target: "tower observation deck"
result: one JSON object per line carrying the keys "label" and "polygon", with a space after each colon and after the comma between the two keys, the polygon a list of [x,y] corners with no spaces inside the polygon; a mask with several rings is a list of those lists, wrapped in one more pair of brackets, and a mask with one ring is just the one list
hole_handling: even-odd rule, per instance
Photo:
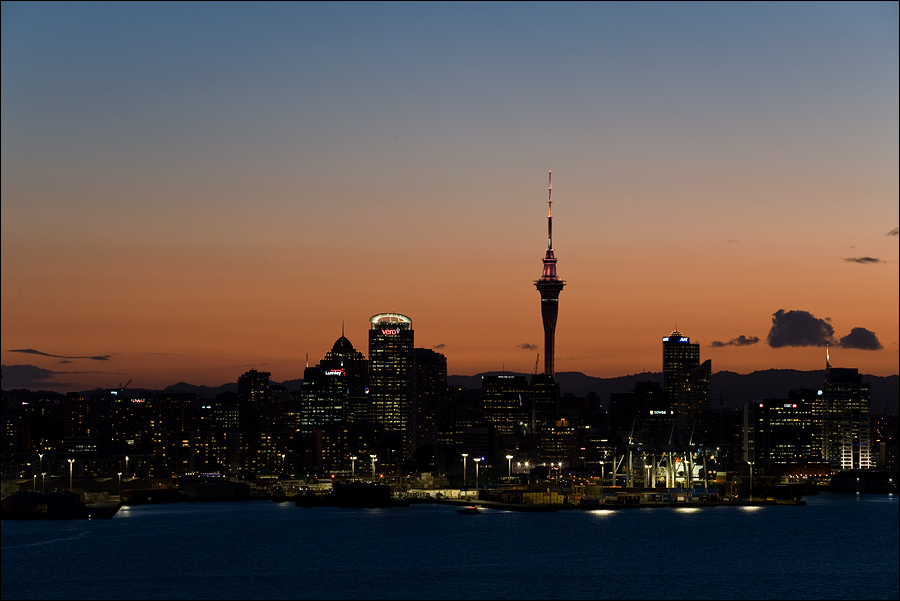
{"label": "tower observation deck", "polygon": [[541,277],[534,283],[541,296],[541,310],[544,332],[544,374],[552,377],[555,373],[555,332],[558,313],[558,302],[559,294],[565,285],[565,281],[560,279],[557,275],[556,265],[557,261],[553,248],[552,237],[552,171],[548,177],[548,244],[543,261],[543,269]]}

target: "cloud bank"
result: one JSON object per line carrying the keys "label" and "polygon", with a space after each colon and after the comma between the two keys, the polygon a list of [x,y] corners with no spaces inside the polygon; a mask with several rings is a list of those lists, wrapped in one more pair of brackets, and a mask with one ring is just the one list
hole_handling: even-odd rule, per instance
{"label": "cloud bank", "polygon": [[842,348],[866,350],[879,350],[883,348],[875,333],[865,328],[859,327],[854,327],[848,335],[840,338],[840,345]]}
{"label": "cloud bank", "polygon": [[785,311],[780,309],[773,316],[773,323],[767,338],[769,346],[775,348],[787,347],[832,346],[848,349],[869,350],[879,350],[883,348],[875,333],[865,328],[859,327],[854,327],[849,334],[836,341],[834,334],[834,329],[827,319],[820,319],[808,312],[799,310]]}
{"label": "cloud bank", "polygon": [[727,342],[717,341],[713,341],[709,346],[713,348],[718,348],[730,346],[736,346],[740,347],[753,345],[758,343],[760,339],[754,336],[747,337],[743,335],[736,337]]}
{"label": "cloud bank", "polygon": [[48,353],[33,349],[10,349],[8,352],[36,355],[69,360],[76,359],[86,359],[98,361],[108,361],[112,355],[80,356],[65,356]]}
{"label": "cloud bank", "polygon": [[517,344],[517,348],[525,350],[537,350],[538,346],[530,343],[523,343],[518,345]]}
{"label": "cloud bank", "polygon": [[855,263],[860,264],[874,264],[885,263],[887,262],[877,258],[871,257],[852,257],[842,259],[847,262]]}
{"label": "cloud bank", "polygon": [[837,343],[834,339],[834,330],[827,320],[817,318],[807,311],[793,310],[785,312],[782,308],[773,314],[772,326],[767,337],[767,342],[771,348],[821,346],[829,345],[833,346]]}

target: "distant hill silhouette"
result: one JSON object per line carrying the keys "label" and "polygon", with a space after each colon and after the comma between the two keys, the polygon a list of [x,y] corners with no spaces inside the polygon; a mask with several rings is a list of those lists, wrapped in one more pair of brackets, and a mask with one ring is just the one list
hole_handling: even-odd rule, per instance
{"label": "distant hill silhouette", "polygon": [[[711,382],[711,395],[714,407],[722,406],[737,409],[748,401],[772,398],[787,398],[789,390],[804,388],[821,388],[824,384],[824,370],[807,371],[770,369],[746,374],[724,371],[714,373]],[[562,393],[580,396],[593,392],[599,395],[604,405],[608,404],[610,393],[630,392],[636,382],[647,381],[662,382],[662,374],[658,372],[649,372],[612,378],[591,377],[580,372],[560,372],[555,375]],[[871,412],[877,414],[897,414],[900,395],[900,376],[894,375],[885,377],[864,375],[864,380],[869,382],[871,387]],[[501,374],[531,376],[523,373],[493,371],[469,376],[450,375],[448,379],[449,384],[469,388],[480,388],[482,376]]]}
{"label": "distant hill silhouette", "polygon": [[[713,373],[711,385],[711,395],[714,408],[721,406],[737,409],[748,401],[772,398],[786,398],[790,390],[802,388],[821,388],[824,383],[824,370],[807,371],[770,369],[743,374],[727,371]],[[580,372],[562,372],[555,374],[562,393],[583,396],[594,391],[607,407],[610,393],[622,393],[632,391],[636,382],[649,381],[662,382],[662,374],[658,372],[648,372],[611,378],[602,378],[589,376]],[[873,414],[897,414],[900,403],[900,375],[884,376],[863,375],[864,380],[869,382],[871,387],[871,410]],[[165,388],[162,392],[179,393],[193,393],[205,399],[211,399],[224,391],[237,392],[237,383],[227,383],[217,387],[201,386],[180,382]],[[480,389],[482,376],[499,374],[531,376],[523,373],[490,371],[470,376],[460,375],[448,375],[448,384],[473,389]],[[4,392],[20,398],[64,398],[61,393],[44,391],[34,392],[19,389]],[[295,379],[280,383],[290,391],[299,390],[303,380]],[[131,396],[156,391],[128,389],[127,394]],[[84,393],[102,393],[101,388]]]}

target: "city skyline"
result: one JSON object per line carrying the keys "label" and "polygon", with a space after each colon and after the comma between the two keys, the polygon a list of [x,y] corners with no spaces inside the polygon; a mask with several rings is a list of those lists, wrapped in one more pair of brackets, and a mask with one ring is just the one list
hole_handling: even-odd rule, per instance
{"label": "city skyline", "polygon": [[824,369],[825,343],[831,343],[831,363],[876,375],[897,374],[900,336],[898,258],[898,11],[895,3],[815,5],[353,5],[176,6],[3,4],[2,25],[2,365],[32,365],[41,389],[109,388],[133,378],[135,387],[154,388],[181,381],[218,387],[251,368],[269,371],[276,382],[302,377],[307,358],[322,358],[343,331],[357,349],[364,349],[369,317],[380,311],[406,314],[416,323],[417,345],[444,353],[450,375],[501,370],[531,373],[544,336],[534,289],[545,244],[545,176],[555,170],[555,245],[566,287],[556,331],[555,369],[605,377],[660,370],[659,341],[676,328],[697,343],[714,370]]}

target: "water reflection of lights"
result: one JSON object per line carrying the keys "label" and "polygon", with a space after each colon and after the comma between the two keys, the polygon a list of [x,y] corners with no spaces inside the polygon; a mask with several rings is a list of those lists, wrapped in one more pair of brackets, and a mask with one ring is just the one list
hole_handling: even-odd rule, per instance
{"label": "water reflection of lights", "polygon": [[692,507],[680,507],[676,509],[676,511],[686,513],[692,513],[700,510],[698,509],[700,508]]}
{"label": "water reflection of lights", "polygon": [[615,513],[615,511],[611,510],[592,510],[590,513],[593,515],[601,517],[606,517],[611,515]]}
{"label": "water reflection of lights", "polygon": [[761,509],[761,507],[759,506],[744,506],[740,507],[745,511],[755,511]]}

